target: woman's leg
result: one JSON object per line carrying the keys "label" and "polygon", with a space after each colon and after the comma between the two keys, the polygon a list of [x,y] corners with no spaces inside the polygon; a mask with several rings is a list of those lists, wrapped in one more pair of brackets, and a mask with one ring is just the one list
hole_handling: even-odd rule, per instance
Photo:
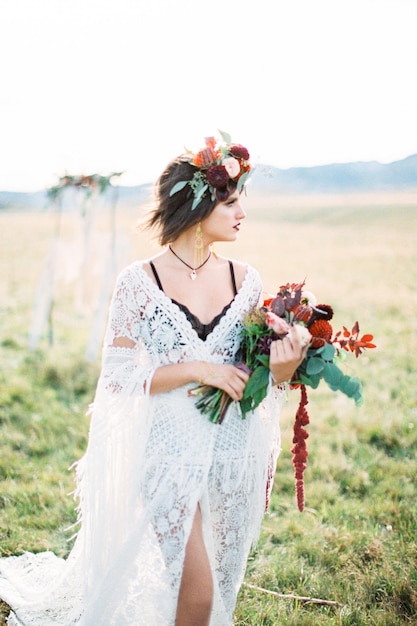
{"label": "woman's leg", "polygon": [[208,557],[203,538],[201,511],[197,506],[189,539],[187,543],[182,577],[178,600],[175,626],[209,626],[213,597],[213,585],[212,574]]}

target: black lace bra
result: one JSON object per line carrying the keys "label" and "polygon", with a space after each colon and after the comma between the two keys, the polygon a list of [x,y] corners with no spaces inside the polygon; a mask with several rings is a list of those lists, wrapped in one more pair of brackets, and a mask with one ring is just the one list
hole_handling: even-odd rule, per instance
{"label": "black lace bra", "polygon": [[[179,307],[181,311],[183,311],[199,338],[205,341],[208,336],[213,330],[220,320],[230,307],[233,301],[226,305],[221,312],[212,319],[208,324],[204,324],[184,305],[171,298],[171,301]],[[233,288],[234,298],[237,294],[237,290],[234,270],[232,261],[229,260],[229,264],[232,284]],[[154,276],[159,289],[165,293],[157,271],[152,261],[149,261]]]}

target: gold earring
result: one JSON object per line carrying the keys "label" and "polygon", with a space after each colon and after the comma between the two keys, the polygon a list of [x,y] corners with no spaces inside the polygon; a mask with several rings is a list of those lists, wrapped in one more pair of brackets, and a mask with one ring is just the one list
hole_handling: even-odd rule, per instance
{"label": "gold earring", "polygon": [[203,261],[203,238],[202,233],[201,222],[199,222],[196,229],[194,247],[194,267],[197,267],[201,265]]}

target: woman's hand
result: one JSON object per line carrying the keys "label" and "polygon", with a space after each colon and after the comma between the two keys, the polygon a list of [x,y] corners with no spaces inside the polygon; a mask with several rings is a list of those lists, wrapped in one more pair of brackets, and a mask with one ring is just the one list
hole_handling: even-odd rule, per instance
{"label": "woman's hand", "polygon": [[233,400],[238,401],[242,399],[246,384],[249,378],[249,374],[243,371],[234,365],[209,363],[205,362],[200,362],[200,376],[199,380],[200,384],[204,384],[221,389],[227,393]]}
{"label": "woman's hand", "polygon": [[303,346],[300,334],[298,332],[296,327],[292,326],[286,336],[282,339],[271,342],[270,355],[270,370],[274,379],[278,384],[290,380],[294,373],[305,357],[308,348],[308,344]]}
{"label": "woman's hand", "polygon": [[190,383],[194,382],[211,386],[224,390],[233,400],[238,401],[242,398],[249,375],[234,365],[213,363],[202,361],[196,361],[165,365],[157,368],[152,379],[150,391],[151,394],[163,393]]}

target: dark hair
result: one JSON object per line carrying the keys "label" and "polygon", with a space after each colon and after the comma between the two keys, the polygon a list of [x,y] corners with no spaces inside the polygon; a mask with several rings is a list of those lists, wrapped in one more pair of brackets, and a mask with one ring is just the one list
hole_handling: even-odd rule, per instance
{"label": "dark hair", "polygon": [[[169,163],[157,181],[155,186],[156,206],[151,212],[149,217],[145,223],[145,228],[157,228],[159,232],[158,237],[160,245],[165,245],[173,241],[183,232],[208,216],[213,210],[218,202],[217,198],[213,200],[209,189],[194,210],[191,209],[194,199],[193,189],[188,184],[182,189],[171,196],[170,193],[176,183],[183,181],[191,181],[198,168],[191,164],[187,157],[178,157]],[[228,185],[228,196],[236,189],[236,185],[231,179]]]}

